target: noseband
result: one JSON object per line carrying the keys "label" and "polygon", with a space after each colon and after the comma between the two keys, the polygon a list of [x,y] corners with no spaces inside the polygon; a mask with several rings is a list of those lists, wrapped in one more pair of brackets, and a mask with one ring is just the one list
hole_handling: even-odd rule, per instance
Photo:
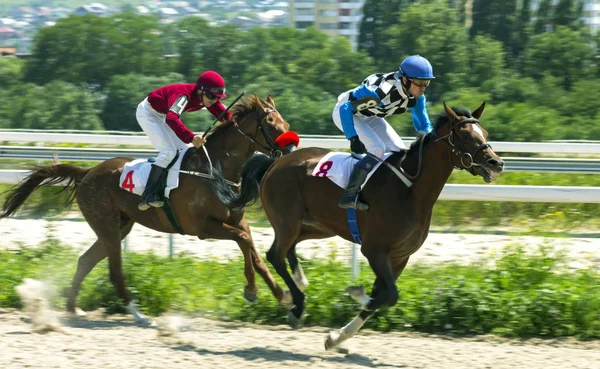
{"label": "noseband", "polygon": [[[256,110],[257,131],[255,133],[255,137],[259,129],[262,134],[265,140],[269,146],[264,145],[259,142],[254,138],[241,129],[240,124],[234,119],[234,125],[238,132],[239,132],[246,138],[251,141],[254,145],[259,147],[269,152],[269,156],[273,158],[277,158],[283,155],[283,152],[277,148],[275,141],[271,137],[266,134],[265,129],[263,125],[263,120],[267,117],[272,113],[277,112],[277,110],[273,109],[266,109],[268,110],[263,110],[264,114],[261,118],[259,110]],[[248,116],[247,114],[240,122],[240,123],[244,121]]]}
{"label": "noseband", "polygon": [[[492,148],[490,144],[486,143],[479,145],[472,153],[464,152],[457,148],[453,142],[453,138],[456,135],[455,128],[464,125],[468,123],[477,124],[481,123],[477,119],[472,117],[460,121],[455,124],[451,127],[451,132],[447,135],[437,138],[434,142],[440,141],[444,142],[450,149],[452,154],[459,158],[460,162],[462,166],[456,166],[452,161],[452,159],[450,159],[455,168],[460,169],[468,169],[474,167],[481,166],[481,164],[475,162],[474,159],[477,154],[482,150],[488,148]],[[465,164],[465,158],[468,161]],[[435,134],[435,130],[431,133]]]}

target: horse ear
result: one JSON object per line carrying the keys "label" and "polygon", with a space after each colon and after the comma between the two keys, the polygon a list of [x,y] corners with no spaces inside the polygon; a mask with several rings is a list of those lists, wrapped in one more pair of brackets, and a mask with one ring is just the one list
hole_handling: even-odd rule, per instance
{"label": "horse ear", "polygon": [[275,108],[275,104],[273,98],[271,94],[269,94],[266,101],[273,109]]}
{"label": "horse ear", "polygon": [[443,105],[446,112],[449,118],[453,118],[454,120],[458,120],[458,118],[456,114],[452,109],[447,106],[445,102],[443,102]]}
{"label": "horse ear", "polygon": [[481,106],[476,109],[472,114],[473,117],[477,119],[480,119],[484,112],[485,108],[485,100],[481,105]]}

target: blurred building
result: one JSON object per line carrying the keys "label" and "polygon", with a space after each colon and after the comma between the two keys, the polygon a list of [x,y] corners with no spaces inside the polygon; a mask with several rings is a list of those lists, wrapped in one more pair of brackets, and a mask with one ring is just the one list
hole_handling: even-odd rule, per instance
{"label": "blurred building", "polygon": [[325,33],[331,36],[342,36],[347,38],[350,42],[356,51],[362,16],[362,10],[365,0],[291,0],[289,3],[289,25],[297,29],[305,29],[312,26]]}

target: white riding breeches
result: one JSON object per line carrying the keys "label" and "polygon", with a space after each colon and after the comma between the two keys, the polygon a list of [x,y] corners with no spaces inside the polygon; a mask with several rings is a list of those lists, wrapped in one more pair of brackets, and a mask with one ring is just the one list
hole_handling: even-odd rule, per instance
{"label": "white riding breeches", "polygon": [[137,106],[136,116],[138,123],[149,138],[152,144],[159,152],[154,164],[161,167],[166,168],[175,157],[179,149],[185,149],[193,145],[187,144],[180,140],[172,129],[166,123],[166,115],[155,111],[146,99]]}
{"label": "white riding breeches", "polygon": [[[353,120],[355,128],[359,138],[363,143],[368,151],[379,158],[383,158],[384,153],[394,151],[399,151],[406,148],[402,139],[385,119],[375,116],[366,117],[359,115],[353,115]],[[343,132],[342,124],[339,109],[348,99],[348,93],[345,93],[340,96],[332,114],[335,125]]]}

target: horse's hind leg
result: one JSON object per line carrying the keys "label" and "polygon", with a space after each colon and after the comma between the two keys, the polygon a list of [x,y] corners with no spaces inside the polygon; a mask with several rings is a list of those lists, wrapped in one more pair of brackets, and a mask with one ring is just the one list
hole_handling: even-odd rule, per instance
{"label": "horse's hind leg", "polygon": [[[73,313],[79,316],[83,316],[87,314],[82,310],[76,307],[76,300],[80,290],[81,284],[86,277],[100,261],[107,257],[106,250],[102,243],[98,240],[79,258],[76,272],[73,278],[71,288],[68,295],[67,306],[67,312]],[[122,240],[130,232],[134,222],[127,217],[122,217],[120,233]]]}

